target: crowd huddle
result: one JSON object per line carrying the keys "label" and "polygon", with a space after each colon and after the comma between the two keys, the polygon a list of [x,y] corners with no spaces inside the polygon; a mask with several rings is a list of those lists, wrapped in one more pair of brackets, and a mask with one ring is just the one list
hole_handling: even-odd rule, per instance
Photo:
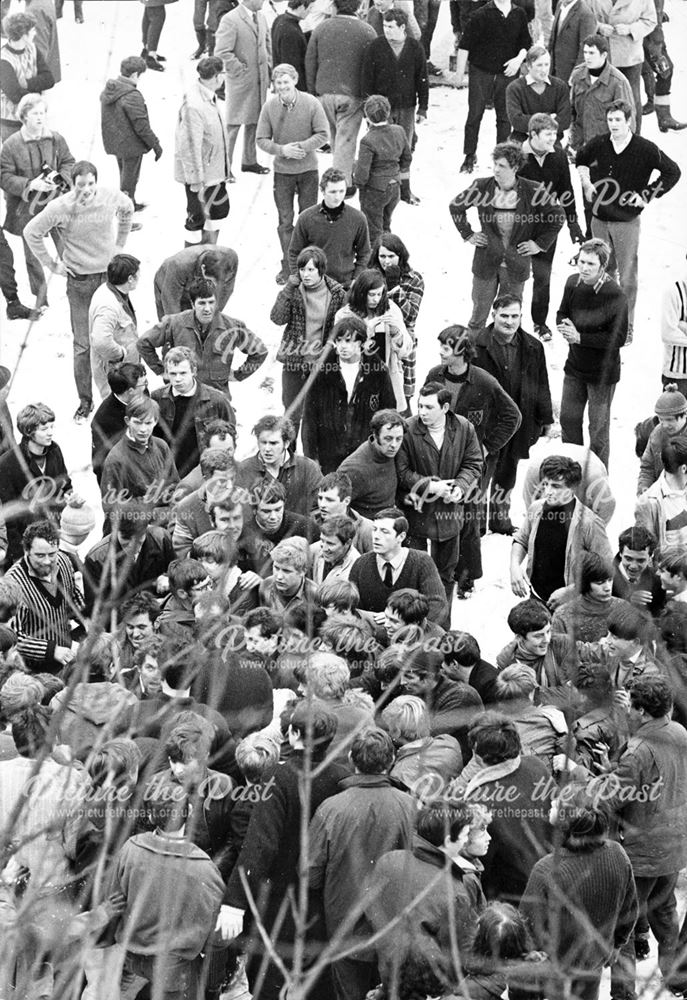
{"label": "crowd huddle", "polygon": [[[159,47],[169,0],[143,0],[143,53],[126,57],[100,96],[103,149],[118,160],[120,191],[101,186],[96,164],[75,158],[66,139],[47,124],[47,94],[60,79],[59,2],[2,0],[0,185],[7,201],[0,246],[0,279],[9,318],[46,324],[51,284],[66,277],[79,423],[88,423],[103,515],[78,494],[58,442],[50,400],[7,407],[12,373],[0,369],[0,997],[20,1000],[251,1000],[424,1000],[435,997],[597,1000],[607,966],[612,1000],[637,1000],[655,941],[662,987],[687,996],[687,918],[680,928],[676,893],[687,845],[687,269],[666,283],[661,300],[662,376],[652,416],[636,425],[637,493],[634,521],[609,537],[616,502],[609,473],[611,406],[634,330],[641,215],[680,181],[679,165],[639,131],[643,116],[655,111],[663,134],[686,127],[672,116],[663,1],[659,0],[449,0],[455,45],[448,72],[469,80],[462,174],[474,173],[481,118],[496,111],[492,173],[467,182],[447,208],[459,236],[474,246],[471,319],[438,332],[435,366],[418,378],[416,326],[426,284],[391,222],[399,200],[418,206],[410,181],[418,125],[429,113],[429,85],[446,74],[429,61],[440,0],[290,0],[269,27],[260,0],[194,0],[197,80],[184,93],[175,125],[174,175],[187,197],[182,248],[156,263],[155,325],[139,329],[135,303],[142,262],[124,248],[139,211],[136,190],[144,154],[164,155],[138,84],[146,71],[166,71]],[[280,268],[270,319],[283,330],[277,353],[283,413],[236,413],[231,383],[264,376],[270,345],[228,310],[240,257],[218,239],[229,212],[234,148],[243,127],[242,172],[268,174],[256,152],[271,155]],[[479,648],[489,637],[451,627],[457,602],[469,610],[487,532],[511,537],[509,641],[489,664]],[[548,357],[551,267],[564,223],[577,249],[554,322],[568,346],[560,405],[551,400]],[[20,238],[34,306],[19,301],[13,253],[3,231]],[[512,523],[513,491],[524,470],[524,521]],[[531,327],[523,312],[523,290],[531,281]],[[248,458],[236,428],[253,426]],[[578,218],[574,170],[584,199]],[[77,24],[89,10],[74,0]]]}

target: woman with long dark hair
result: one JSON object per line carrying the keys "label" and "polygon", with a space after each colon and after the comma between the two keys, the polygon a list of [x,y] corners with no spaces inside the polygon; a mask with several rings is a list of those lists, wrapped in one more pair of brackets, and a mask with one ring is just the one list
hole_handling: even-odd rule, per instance
{"label": "woman with long dark hair", "polygon": [[416,389],[416,359],[417,337],[415,333],[415,326],[425,290],[424,280],[420,273],[413,269],[409,263],[409,252],[404,242],[393,233],[384,233],[374,249],[369,266],[376,268],[382,272],[385,278],[389,298],[400,308],[407,330],[413,341],[412,351],[402,360],[403,374],[403,391],[408,412]]}
{"label": "woman with long dark hair", "polygon": [[388,368],[396,400],[396,409],[404,409],[402,360],[412,352],[412,339],[407,331],[400,308],[389,298],[384,275],[376,269],[366,269],[360,273],[351,286],[348,303],[337,312],[335,319],[336,323],[353,315],[363,320],[367,326],[368,339],[364,347],[364,353],[369,356],[377,354]]}

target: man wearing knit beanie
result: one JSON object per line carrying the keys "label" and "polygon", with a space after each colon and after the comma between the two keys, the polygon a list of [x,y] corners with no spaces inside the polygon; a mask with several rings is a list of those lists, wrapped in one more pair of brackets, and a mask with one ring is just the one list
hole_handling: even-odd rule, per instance
{"label": "man wearing knit beanie", "polygon": [[637,491],[637,495],[644,493],[659,477],[663,469],[661,451],[665,444],[677,438],[687,439],[687,398],[679,391],[675,383],[668,383],[655,404],[655,414],[659,422],[650,435],[641,460]]}

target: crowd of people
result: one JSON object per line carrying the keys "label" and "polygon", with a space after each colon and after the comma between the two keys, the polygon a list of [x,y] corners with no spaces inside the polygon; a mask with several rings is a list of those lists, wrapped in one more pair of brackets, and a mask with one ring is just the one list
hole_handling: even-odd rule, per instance
{"label": "crowd of people", "polygon": [[[435,366],[419,368],[417,327],[426,281],[392,223],[398,201],[420,205],[411,185],[418,124],[429,114],[429,84],[443,75],[430,59],[440,0],[293,0],[268,24],[261,0],[196,0],[188,24],[197,78],[177,102],[173,171],[187,202],[180,248],[155,260],[155,324],[140,326],[135,302],[142,262],[125,248],[146,207],[135,198],[144,155],[164,156],[139,84],[144,72],[166,72],[160,49],[168,0],[143,0],[142,53],[126,56],[99,96],[103,149],[118,160],[119,190],[102,185],[92,159],[76,159],[66,138],[48,125],[48,101],[61,73],[57,23],[63,2],[2,0],[0,186],[5,194],[0,276],[8,318],[46,324],[52,283],[67,278],[78,424],[88,424],[99,505],[82,498],[55,434],[54,398],[7,406],[12,373],[0,365],[0,996],[22,1000],[281,1000],[425,1000],[437,997],[597,1000],[607,966],[612,1000],[636,1000],[645,984],[637,963],[656,955],[664,989],[687,996],[687,920],[680,926],[676,893],[687,845],[687,271],[665,285],[659,319],[665,354],[652,417],[636,425],[637,484],[634,520],[610,533],[618,482],[609,475],[611,407],[635,328],[641,214],[680,183],[679,164],[640,133],[642,117],[656,111],[661,133],[687,127],[673,118],[662,0],[450,0],[455,80],[469,79],[462,174],[473,174],[482,116],[496,112],[493,171],[465,182],[446,210],[459,236],[473,247],[471,316],[436,332]],[[276,355],[283,413],[244,410],[234,383],[263,377],[272,352],[252,321],[228,315],[240,257],[219,239],[229,214],[235,145],[243,126],[242,173],[273,176],[278,270],[269,318],[283,331]],[[471,607],[487,533],[510,537],[511,637],[490,663],[481,654],[489,636],[455,627],[456,609]],[[549,327],[552,266],[564,223],[577,250]],[[549,386],[551,325],[568,345],[560,405]],[[21,240],[33,306],[19,300],[12,251],[3,231]],[[522,475],[525,517],[518,526],[514,490]],[[531,326],[522,310],[526,286],[531,286]],[[90,10],[74,0],[77,26]],[[249,455],[238,430],[252,428]]]}

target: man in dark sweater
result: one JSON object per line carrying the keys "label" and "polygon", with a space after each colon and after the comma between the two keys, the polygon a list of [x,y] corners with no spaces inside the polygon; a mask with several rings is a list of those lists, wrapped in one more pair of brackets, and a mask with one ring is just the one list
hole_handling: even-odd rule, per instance
{"label": "man in dark sweater", "polygon": [[344,173],[350,194],[355,193],[350,184],[357,140],[362,120],[361,70],[365,51],[376,38],[375,29],[357,17],[358,0],[333,0],[337,15],[327,18],[314,29],[308,44],[305,60],[308,90],[320,98],[330,127],[333,166]]}
{"label": "man in dark sweater", "polygon": [[445,592],[435,564],[426,552],[407,548],[403,545],[408,533],[408,522],[399,509],[394,507],[378,511],[373,522],[373,552],[364,554],[353,566],[348,579],[357,586],[360,593],[360,610],[373,612],[377,624],[384,625],[387,600],[391,593],[402,588],[412,588],[425,595],[430,603],[428,620],[441,623],[446,620],[447,604]]}
{"label": "man in dark sweater", "polygon": [[[583,242],[584,236],[578,221],[568,159],[566,155],[560,148],[556,148],[558,126],[555,118],[548,114],[532,114],[528,124],[528,137],[522,147],[526,158],[517,175],[540,184],[545,197],[556,198],[564,209],[570,237],[573,242]],[[532,269],[533,283],[531,313],[534,331],[543,341],[551,341],[552,334],[547,324],[550,296],[550,282],[552,266],[557,244],[557,234],[551,246],[532,257]]]}
{"label": "man in dark sweater", "polygon": [[376,411],[370,422],[370,437],[342,462],[338,471],[349,476],[352,484],[351,503],[363,517],[373,518],[378,511],[394,505],[397,488],[397,478],[395,458],[402,444],[405,425],[403,419],[396,410],[385,409]]}
{"label": "man in dark sweater", "polygon": [[299,90],[307,92],[305,64],[305,56],[307,45],[307,39],[301,28],[301,21],[307,13],[309,5],[309,0],[288,0],[285,12],[277,16],[272,25],[271,34],[272,49],[271,56],[272,65],[288,64],[294,67],[298,74],[297,86]]}
{"label": "man in dark sweater", "polygon": [[104,462],[111,449],[124,434],[126,429],[124,418],[127,404],[136,396],[145,392],[147,387],[147,380],[144,367],[139,364],[125,362],[112,367],[107,378],[111,393],[103,401],[95,412],[91,424],[92,450],[92,461],[93,471],[99,484]]}
{"label": "man in dark sweater", "polygon": [[527,138],[529,131],[529,120],[533,114],[542,113],[553,116],[557,124],[559,143],[570,125],[571,109],[567,83],[550,75],[551,60],[548,52],[544,46],[535,44],[527,53],[525,64],[526,72],[509,83],[506,90],[506,107],[512,130],[510,138],[522,144]]}
{"label": "man in dark sweater", "polygon": [[[593,235],[607,241],[612,252],[609,271],[617,273],[619,282],[627,297],[629,309],[629,343],[632,333],[638,283],[638,252],[641,212],[653,199],[661,197],[677,184],[681,175],[680,167],[652,142],[631,132],[632,107],[622,100],[615,100],[606,108],[606,116],[609,134],[594,137],[577,152],[576,163],[582,184],[585,199],[591,206]],[[654,170],[659,172],[659,178],[650,182]]]}
{"label": "man in dark sweater", "polygon": [[297,276],[297,261],[299,253],[307,246],[318,246],[325,252],[328,264],[328,275],[347,288],[367,266],[371,251],[367,221],[362,212],[345,204],[347,185],[346,174],[335,168],[329,168],[323,174],[319,184],[324,197],[321,203],[301,212],[296,223],[288,252],[288,260],[291,276]]}
{"label": "man in dark sweater", "polygon": [[416,108],[418,122],[425,120],[427,115],[429,90],[425,55],[421,43],[408,35],[408,18],[404,11],[390,10],[383,14],[383,34],[370,45],[364,55],[362,84],[364,96],[381,95],[387,98],[391,106],[391,121],[402,126],[406,132],[409,146],[414,148],[415,132],[414,128]]}
{"label": "man in dark sweater", "polygon": [[595,239],[583,243],[578,256],[578,273],[567,280],[557,318],[558,329],[570,346],[566,361],[560,415],[563,442],[583,444],[583,418],[585,408],[588,404],[590,447],[608,469],[610,446],[610,409],[617,383],[620,377],[620,349],[626,341],[628,330],[628,304],[624,292],[606,273],[611,250],[603,240]]}
{"label": "man in dark sweater", "polygon": [[497,143],[505,142],[510,131],[505,94],[508,83],[516,77],[531,45],[526,13],[522,8],[511,6],[510,0],[493,0],[475,13],[468,22],[460,40],[455,86],[461,86],[468,58],[470,65],[468,99],[468,112],[464,134],[464,149],[465,159],[461,167],[462,172],[470,173],[475,169],[478,138],[482,118],[488,104],[493,103],[496,112],[497,132]]}

